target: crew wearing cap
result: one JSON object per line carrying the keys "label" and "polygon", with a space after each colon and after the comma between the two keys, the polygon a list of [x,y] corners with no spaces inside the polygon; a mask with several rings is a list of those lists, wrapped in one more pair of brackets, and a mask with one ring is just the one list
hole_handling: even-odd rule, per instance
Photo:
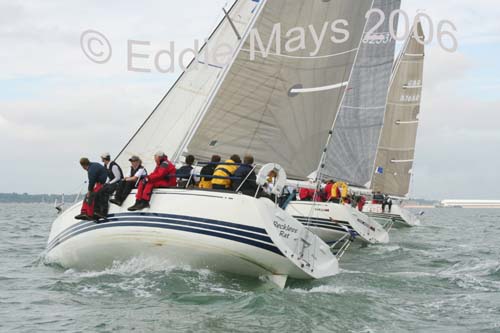
{"label": "crew wearing cap", "polygon": [[154,188],[176,187],[176,169],[174,164],[170,162],[164,152],[160,151],[155,154],[154,159],[156,163],[156,167],[152,173],[139,183],[139,185],[136,196],[136,204],[128,208],[129,211],[141,210],[145,208],[148,208],[152,193]]}
{"label": "crew wearing cap", "polygon": [[91,220],[105,217],[106,213],[99,204],[100,202],[97,197],[107,179],[107,169],[98,163],[90,162],[89,159],[84,157],[80,159],[80,164],[83,169],[87,171],[88,175],[88,191],[82,205],[81,214],[75,216],[76,219],[83,220]]}
{"label": "crew wearing cap", "polygon": [[116,188],[116,184],[122,180],[123,178],[123,174],[122,170],[118,164],[116,162],[112,161],[109,153],[105,153],[100,156],[104,165],[107,170],[108,175],[108,179],[106,183],[108,185],[114,185],[110,187],[113,188],[113,193]]}
{"label": "crew wearing cap", "polygon": [[110,207],[108,203],[109,199],[117,189],[119,184],[123,179],[123,174],[122,170],[119,165],[115,161],[111,161],[111,157],[109,153],[104,153],[101,155],[101,159],[107,171],[107,181],[104,185],[102,189],[96,199],[99,203],[99,206],[102,207],[102,214],[106,216]]}
{"label": "crew wearing cap", "polygon": [[119,206],[121,206],[130,193],[132,189],[137,187],[139,181],[147,176],[147,170],[142,166],[142,162],[139,157],[134,155],[129,160],[131,164],[129,176],[124,178],[124,181],[120,182],[117,189],[115,193],[115,197],[109,201]]}

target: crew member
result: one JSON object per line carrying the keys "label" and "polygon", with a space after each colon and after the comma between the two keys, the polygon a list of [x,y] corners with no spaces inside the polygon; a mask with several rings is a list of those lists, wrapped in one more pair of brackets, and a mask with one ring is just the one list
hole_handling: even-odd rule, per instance
{"label": "crew member", "polygon": [[112,161],[109,153],[105,153],[101,155],[101,159],[107,171],[108,177],[107,181],[104,185],[97,199],[99,201],[99,205],[103,208],[102,213],[106,216],[109,208],[108,201],[111,196],[116,190],[118,188],[118,184],[123,180],[123,173],[121,168],[116,162]]}
{"label": "crew member", "polygon": [[106,214],[103,214],[102,209],[99,205],[99,201],[95,200],[107,179],[107,171],[105,167],[98,163],[90,162],[88,158],[80,158],[80,164],[83,169],[87,171],[88,175],[88,190],[81,209],[81,214],[75,216],[75,219],[84,220],[92,220],[98,218],[104,218]]}
{"label": "crew member", "polygon": [[214,189],[231,189],[231,179],[235,172],[238,168],[241,163],[240,156],[235,154],[230,157],[230,159],[225,161],[225,163],[219,164],[215,169],[214,174],[213,172],[212,187]]}
{"label": "crew member", "polygon": [[190,185],[194,185],[195,184],[195,180],[193,174],[192,176],[193,170],[193,164],[195,160],[194,156],[192,155],[188,155],[185,159],[185,164],[176,171],[177,182],[177,186],[181,188],[184,188]]}
{"label": "crew member", "polygon": [[384,212],[386,211],[386,207],[388,208],[388,212],[391,213],[392,207],[392,199],[387,195],[385,195],[384,198],[382,205],[382,211]]}
{"label": "crew member", "polygon": [[156,167],[152,173],[139,183],[139,185],[136,196],[136,204],[128,208],[129,211],[141,210],[150,206],[149,204],[151,197],[154,188],[159,188],[176,187],[176,167],[168,159],[168,157],[161,151],[155,154],[154,158],[156,163]]}
{"label": "crew member", "polygon": [[348,202],[348,194],[349,190],[347,185],[346,183],[341,181],[337,181],[337,182],[333,184],[330,190],[331,196],[331,201],[335,203],[339,203]]}
{"label": "crew member", "polygon": [[138,184],[141,179],[147,176],[147,170],[142,166],[142,162],[139,157],[134,155],[128,160],[131,162],[131,166],[129,176],[124,178],[124,180],[119,183],[115,195],[114,199],[111,199],[110,202],[119,206],[121,206],[128,196],[133,188],[136,188]]}
{"label": "crew member", "polygon": [[363,211],[364,206],[366,203],[366,197],[362,195],[361,195],[358,200],[357,205],[358,210],[361,212]]}
{"label": "crew member", "polygon": [[376,192],[373,196],[372,200],[372,204],[383,204],[384,199],[384,195],[382,193],[378,192]]}
{"label": "crew member", "polygon": [[252,196],[256,195],[257,188],[256,179],[256,175],[254,171],[254,165],[253,167],[254,160],[253,156],[249,155],[244,156],[243,164],[238,167],[234,174],[234,179],[232,182],[231,187],[233,191],[238,191],[244,194]]}
{"label": "crew member", "polygon": [[213,177],[212,177],[218,164],[221,160],[221,157],[218,155],[213,155],[211,159],[211,162],[204,166],[200,171],[201,179],[199,183],[199,188],[206,189],[212,189],[212,181]]}
{"label": "crew member", "polygon": [[336,188],[335,193],[332,193],[332,189],[335,183],[335,181],[333,180],[328,180],[327,182],[324,190],[325,194],[325,200],[328,202],[339,202],[338,197],[339,199],[341,195],[340,193],[340,189]]}

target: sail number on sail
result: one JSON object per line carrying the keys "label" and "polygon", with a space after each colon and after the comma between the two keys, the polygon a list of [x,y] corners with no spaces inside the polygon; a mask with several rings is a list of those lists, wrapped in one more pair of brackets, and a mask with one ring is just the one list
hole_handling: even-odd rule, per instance
{"label": "sail number on sail", "polygon": [[[441,48],[449,52],[455,52],[458,48],[458,42],[454,33],[457,29],[454,23],[448,20],[442,20],[437,23],[437,29],[435,29],[435,24],[430,15],[421,12],[416,15],[413,21],[413,25],[410,27],[410,16],[404,10],[398,9],[392,11],[388,18],[389,22],[389,32],[385,32],[381,33],[377,31],[384,23],[387,18],[385,12],[378,8],[372,8],[366,15],[367,20],[373,16],[377,17],[377,23],[368,31],[367,31],[363,40],[364,43],[377,44],[390,42],[390,37],[397,41],[401,41],[406,40],[412,33],[419,44],[426,45],[432,43],[434,39],[435,31],[438,42]],[[425,40],[421,40],[416,33],[414,29],[416,22],[426,21],[428,29]],[[402,20],[401,26],[403,27],[403,33],[398,33],[397,20]],[[449,26],[451,31],[444,30]],[[450,44],[452,45],[447,45],[447,39]]]}

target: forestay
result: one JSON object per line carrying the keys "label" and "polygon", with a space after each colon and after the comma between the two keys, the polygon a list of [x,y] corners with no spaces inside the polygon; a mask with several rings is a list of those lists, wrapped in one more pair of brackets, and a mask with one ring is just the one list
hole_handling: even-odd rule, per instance
{"label": "forestay", "polygon": [[396,63],[394,72],[392,76],[384,122],[376,158],[375,173],[372,181],[373,191],[402,197],[408,195],[414,156],[422,89],[424,58],[424,47],[423,42],[425,38],[421,23],[416,22],[414,32],[407,40]]}
{"label": "forestay", "polygon": [[209,96],[216,86],[218,78],[224,69],[224,62],[227,64],[231,58],[231,53],[226,61],[223,57],[216,57],[216,54],[226,53],[228,49],[236,50],[240,41],[238,35],[246,30],[255,12],[256,2],[252,0],[237,0],[199,52],[199,58],[191,62],[184,73],[180,77],[120,153],[117,159],[121,165],[128,165],[127,159],[132,155],[138,155],[143,159],[147,169],[152,171],[154,162],[152,157],[156,151],[165,151],[170,158],[181,144],[185,134],[191,126],[196,116],[207,102]]}
{"label": "forestay", "polygon": [[[245,41],[201,121],[192,130],[192,138],[188,139],[187,152],[195,155],[198,159],[207,160],[214,153],[227,157],[235,153],[241,154],[252,153],[257,163],[277,162],[284,167],[290,178],[303,179],[317,169],[352,69],[366,22],[365,15],[372,5],[373,0],[337,0],[333,1],[269,0],[263,3],[252,33],[245,37]],[[337,20],[347,20],[348,27],[338,23],[336,27],[348,30],[349,38],[343,42],[339,42],[345,35],[332,31],[332,24]],[[254,41],[255,59],[251,61],[252,37]],[[314,37],[321,37],[324,30],[323,40],[317,43]],[[299,49],[302,39],[306,48]],[[263,49],[259,48],[259,37],[262,42]],[[301,40],[300,30],[305,32]]]}
{"label": "forestay", "polygon": [[[343,102],[335,123],[332,138],[329,144],[326,159],[325,167],[322,173],[324,178],[332,178],[339,179],[358,186],[368,186],[371,179],[379,137],[382,128],[389,83],[394,63],[395,41],[392,37],[389,27],[390,18],[392,11],[400,9],[401,0],[374,0],[373,8],[381,10],[385,15],[382,25],[372,33],[367,34],[383,20],[379,13],[375,12],[371,15],[366,27],[363,40]],[[396,28],[398,20],[393,20]]]}

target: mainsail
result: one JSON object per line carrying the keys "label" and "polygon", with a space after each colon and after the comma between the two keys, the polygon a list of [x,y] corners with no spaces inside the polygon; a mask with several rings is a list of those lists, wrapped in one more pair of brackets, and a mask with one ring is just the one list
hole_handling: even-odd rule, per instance
{"label": "mainsail", "polygon": [[207,42],[200,50],[198,60],[194,59],[147,119],[119,154],[117,161],[122,165],[127,165],[128,158],[132,155],[138,155],[143,159],[146,167],[152,171],[153,167],[152,157],[156,151],[165,151],[168,156],[172,156],[182,142],[184,135],[192,125],[196,116],[207,102],[209,96],[215,87],[219,77],[224,70],[223,59],[215,58],[215,53],[227,52],[227,48],[236,50],[242,33],[246,30],[255,14],[256,2],[252,0],[237,0],[209,38]]}
{"label": "mainsail", "polygon": [[[365,30],[365,36],[356,61],[351,79],[340,110],[336,120],[326,157],[325,167],[322,173],[323,178],[332,178],[339,179],[358,186],[367,186],[371,179],[380,132],[382,128],[388,89],[394,61],[395,42],[390,32],[390,22],[389,18],[392,12],[400,8],[401,0],[374,0],[373,8],[379,9],[386,15],[382,25],[371,35],[367,37],[367,32],[371,31],[381,20],[380,14],[374,12],[370,17]],[[393,24],[397,27],[397,19]]]}
{"label": "mainsail", "polygon": [[408,195],[414,156],[422,89],[424,58],[424,42],[425,38],[421,24],[418,20],[414,26],[414,31],[407,40],[395,65],[390,86],[384,123],[378,148],[372,185],[373,191],[402,197]]}
{"label": "mainsail", "polygon": [[[303,179],[317,170],[333,123],[350,77],[366,22],[365,15],[372,5],[374,0],[305,1],[301,0],[267,0],[262,5],[252,33],[246,37],[244,44],[226,75],[204,115],[191,131],[191,137],[186,140],[187,152],[205,160],[215,153],[226,157],[235,153],[242,154],[251,153],[258,163],[279,162],[285,169],[290,178]],[[332,24],[337,20],[345,20],[349,25],[338,25],[350,32],[347,40],[337,43],[331,39],[341,38],[343,34],[332,35]],[[286,45],[300,45],[300,29],[305,32],[304,48],[288,52]],[[257,52],[253,61],[251,58],[252,47],[257,48],[259,36],[265,48]],[[326,37],[318,46],[315,40],[325,30]]]}

